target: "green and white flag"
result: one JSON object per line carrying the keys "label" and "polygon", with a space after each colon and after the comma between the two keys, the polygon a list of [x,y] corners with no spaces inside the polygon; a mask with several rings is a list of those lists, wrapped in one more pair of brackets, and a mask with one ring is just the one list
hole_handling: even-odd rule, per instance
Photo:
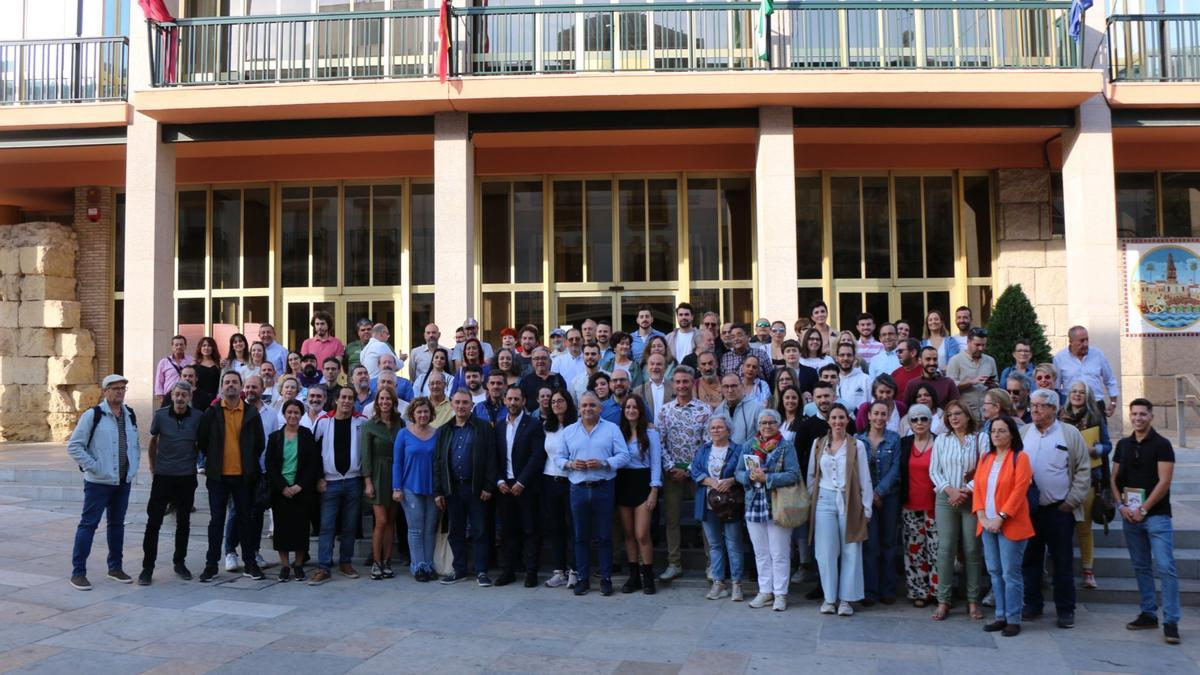
{"label": "green and white flag", "polygon": [[760,0],[757,20],[756,35],[756,44],[758,59],[770,62],[771,57],[768,36],[768,17],[774,12],[773,0]]}

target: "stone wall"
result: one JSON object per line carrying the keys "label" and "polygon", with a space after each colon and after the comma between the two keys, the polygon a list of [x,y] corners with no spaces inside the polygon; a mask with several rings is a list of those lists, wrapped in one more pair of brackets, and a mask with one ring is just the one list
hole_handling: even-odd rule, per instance
{"label": "stone wall", "polygon": [[76,299],[76,235],[71,228],[55,223],[28,223],[0,227],[0,440],[40,441],[68,439],[81,411],[96,404],[100,396],[95,374],[95,347],[91,332],[80,328],[80,304]]}

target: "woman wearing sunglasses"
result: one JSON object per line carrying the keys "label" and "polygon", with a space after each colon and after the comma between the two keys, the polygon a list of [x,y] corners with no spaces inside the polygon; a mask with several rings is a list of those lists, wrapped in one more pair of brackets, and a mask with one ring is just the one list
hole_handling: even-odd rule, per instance
{"label": "woman wearing sunglasses", "polygon": [[912,434],[900,440],[900,473],[899,486],[906,586],[908,598],[915,607],[922,608],[933,602],[938,579],[937,564],[938,539],[935,518],[935,493],[929,470],[935,436],[931,431],[932,411],[927,405],[916,403],[910,407],[906,419]]}

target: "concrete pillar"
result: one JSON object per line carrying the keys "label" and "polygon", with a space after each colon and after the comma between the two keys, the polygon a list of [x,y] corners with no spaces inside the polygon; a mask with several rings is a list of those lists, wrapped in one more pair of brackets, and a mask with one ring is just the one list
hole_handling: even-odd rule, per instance
{"label": "concrete pillar", "polygon": [[[459,111],[435,114],[434,149],[434,192],[436,257],[435,274],[436,294],[434,316],[444,335],[448,335],[467,318],[475,315],[474,241],[474,150],[468,128],[468,115]],[[414,334],[422,327],[413,327]]]}
{"label": "concrete pillar", "polygon": [[[170,338],[174,333],[173,298],[175,184],[176,159],[174,146],[161,143],[161,125],[153,119],[135,110],[128,131],[126,151],[126,217],[124,329],[124,374],[130,381],[126,402],[136,408],[140,419],[150,419],[153,396],[152,381],[157,360],[168,351]],[[130,54],[144,57],[129,59],[130,91],[150,88],[147,35],[144,29],[144,17],[139,7],[135,4],[131,9]],[[150,427],[143,424],[143,433]]]}
{"label": "concrete pillar", "polygon": [[1086,326],[1089,330],[1091,346],[1100,348],[1106,355],[1118,377],[1121,364],[1120,341],[1123,308],[1115,204],[1115,185],[1111,117],[1107,102],[1102,94],[1097,94],[1079,107],[1076,127],[1064,133],[1063,191],[1065,215],[1067,302],[1067,324]]}
{"label": "concrete pillar", "polygon": [[13,205],[0,205],[0,225],[12,225],[19,224],[21,211],[20,207]]}
{"label": "concrete pillar", "polygon": [[793,112],[791,107],[760,107],[755,171],[755,191],[758,306],[756,316],[783,321],[790,328],[798,317],[796,216],[795,209],[795,173],[793,123]]}

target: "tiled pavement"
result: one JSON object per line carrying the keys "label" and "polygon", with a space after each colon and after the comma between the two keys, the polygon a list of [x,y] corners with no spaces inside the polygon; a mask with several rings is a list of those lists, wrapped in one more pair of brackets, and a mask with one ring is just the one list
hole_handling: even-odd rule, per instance
{"label": "tiled pavement", "polygon": [[[706,601],[697,587],[663,588],[654,596],[573,597],[566,589],[480,588],[466,581],[452,587],[416,583],[406,574],[389,581],[336,579],[317,588],[288,583],[258,582],[222,573],[216,585],[177,581],[161,564],[153,586],[120,585],[105,578],[103,524],[89,565],[95,590],[79,593],[66,584],[78,506],[5,497],[0,498],[0,672],[75,673],[332,673],[345,672],[760,673],[835,672],[839,673],[1092,672],[1200,673],[1200,609],[1185,607],[1181,646],[1166,646],[1157,632],[1128,633],[1123,626],[1136,612],[1130,605],[1082,604],[1074,630],[1058,630],[1047,619],[1030,623],[1018,639],[986,634],[959,610],[944,624],[929,621],[929,610],[902,605],[864,609],[851,618],[820,616],[815,605],[793,593],[793,606],[784,613],[748,609],[745,603]],[[144,506],[133,506],[128,519],[125,570],[137,574]],[[194,573],[202,567],[203,544],[194,537],[189,562]],[[164,536],[161,545],[168,561],[171,536]],[[0,448],[0,472],[8,458]]]}

